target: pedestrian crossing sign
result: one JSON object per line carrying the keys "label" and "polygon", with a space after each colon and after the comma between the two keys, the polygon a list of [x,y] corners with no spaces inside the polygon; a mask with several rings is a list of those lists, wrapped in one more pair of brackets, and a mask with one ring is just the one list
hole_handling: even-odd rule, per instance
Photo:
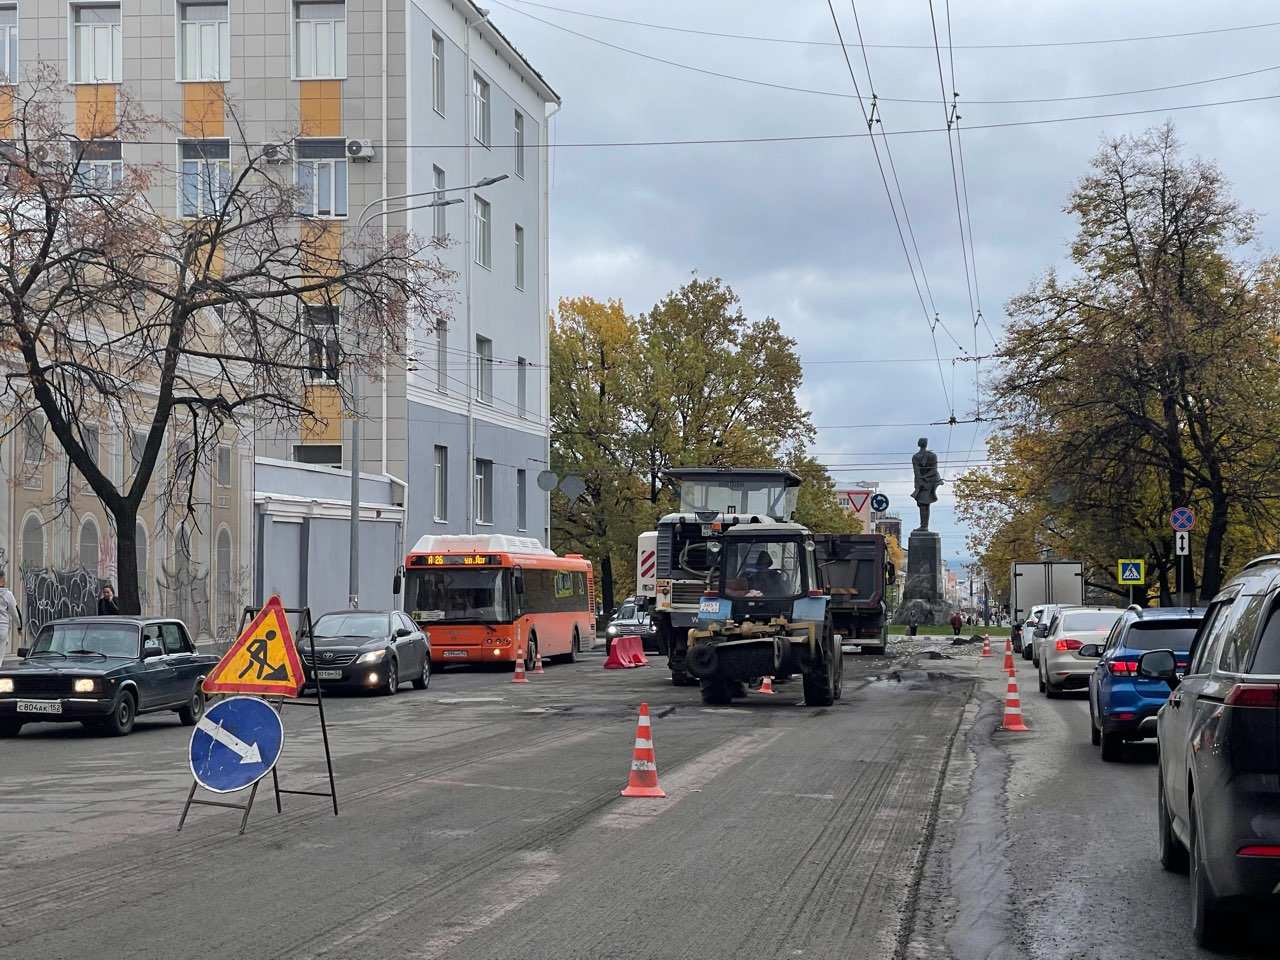
{"label": "pedestrian crossing sign", "polygon": [[1117,580],[1121,586],[1136,586],[1145,584],[1145,559],[1122,559],[1118,561]]}
{"label": "pedestrian crossing sign", "polygon": [[303,685],[304,675],[285,612],[279,597],[272,596],[205,679],[203,687],[206,693],[237,693],[297,697]]}

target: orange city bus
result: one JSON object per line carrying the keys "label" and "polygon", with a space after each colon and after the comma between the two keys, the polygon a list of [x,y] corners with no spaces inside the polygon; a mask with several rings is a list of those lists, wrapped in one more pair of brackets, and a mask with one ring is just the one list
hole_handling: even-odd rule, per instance
{"label": "orange city bus", "polygon": [[590,649],[595,639],[595,598],[591,563],[579,555],[558,556],[534,538],[499,535],[485,536],[423,536],[405,558],[404,611],[429,633],[432,665],[491,662],[513,663],[522,650],[527,669],[532,669],[535,653],[572,663],[579,651]]}

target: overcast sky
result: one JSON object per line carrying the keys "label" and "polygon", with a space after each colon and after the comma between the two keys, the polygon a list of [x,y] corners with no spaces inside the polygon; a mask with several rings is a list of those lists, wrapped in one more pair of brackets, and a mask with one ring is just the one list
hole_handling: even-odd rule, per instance
{"label": "overcast sky", "polygon": [[[803,136],[865,132],[856,99],[774,89],[700,74],[633,56],[530,19],[525,13],[607,42],[720,73],[841,94],[853,92],[826,0],[700,0],[538,0],[491,0],[492,19],[561,94],[565,105],[554,121],[550,272],[552,301],[569,294],[621,299],[629,312],[642,312],[694,272],[723,278],[739,293],[749,317],[776,316],[806,362],[803,398],[820,430],[814,451],[840,481],[878,480],[909,528],[916,526],[909,457],[918,436],[928,436],[948,479],[984,453],[984,432],[972,425],[842,427],[851,424],[905,424],[971,417],[975,404],[974,363],[949,363],[961,350],[939,329],[942,377],[867,139],[583,148],[583,142]],[[1181,0],[1022,2],[954,0],[951,15],[962,126],[1152,109],[1155,113],[965,132],[963,141],[981,307],[997,337],[1004,323],[1004,304],[1052,265],[1063,266],[1074,225],[1062,206],[1103,138],[1144,129],[1173,117],[1187,152],[1217,160],[1243,202],[1261,212],[1263,245],[1272,243],[1278,100],[1173,111],[1169,107],[1280,94],[1280,26],[1140,42],[997,49],[959,49],[959,45],[1083,41],[1260,24],[1277,19],[1275,4],[1258,0],[1209,5]],[[975,349],[946,134],[934,132],[893,137],[890,144],[932,294],[946,327],[971,355]],[[922,98],[928,103],[883,102],[880,113],[887,132],[945,126],[927,0],[862,1],[857,10],[866,44],[931,44],[927,49],[867,49],[875,91],[882,98]],[[969,555],[947,485],[933,514],[948,562]],[[1266,68],[1270,72],[1158,92],[1048,103],[982,104],[967,101],[1073,97],[1187,83]],[[703,36],[630,25],[549,9],[545,6],[703,31],[816,41],[788,44]],[[870,93],[849,0],[834,0],[862,92]],[[948,87],[944,0],[935,0]],[[992,338],[979,326],[976,353],[991,353]],[[895,361],[841,365],[833,360]]]}

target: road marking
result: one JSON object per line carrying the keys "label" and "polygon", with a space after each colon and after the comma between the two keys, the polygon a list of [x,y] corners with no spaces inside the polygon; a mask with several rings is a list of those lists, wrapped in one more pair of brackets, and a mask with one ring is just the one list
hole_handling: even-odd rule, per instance
{"label": "road marking", "polygon": [[495,784],[449,779],[431,778],[421,780],[416,782],[436,785],[460,787],[512,792],[526,792],[542,794],[569,795],[577,795],[576,791],[548,788]]}
{"label": "road marking", "polygon": [[240,757],[240,764],[256,763],[261,764],[262,760],[257,742],[250,745],[223,728],[220,724],[216,724],[203,715],[195,726],[214,740],[229,748]]}
{"label": "road marking", "polygon": [[505,701],[506,697],[496,696],[483,696],[475,697],[441,698],[435,702],[449,705],[479,703],[500,703]]}

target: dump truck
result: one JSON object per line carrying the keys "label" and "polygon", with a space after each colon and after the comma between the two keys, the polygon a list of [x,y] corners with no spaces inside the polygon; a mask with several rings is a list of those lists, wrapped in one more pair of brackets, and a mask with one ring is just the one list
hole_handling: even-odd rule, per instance
{"label": "dump truck", "polygon": [[768,675],[779,685],[800,676],[807,706],[829,706],[842,695],[843,655],[833,627],[829,604],[818,577],[813,534],[801,524],[756,518],[725,521],[706,546],[715,559],[714,574],[699,602],[696,624],[688,632],[684,669],[698,680],[704,704],[725,704]]}
{"label": "dump truck", "polygon": [[700,602],[716,571],[717,559],[706,546],[728,524],[790,521],[794,512],[801,479],[790,470],[766,468],[685,467],[663,471],[663,480],[678,486],[679,510],[660,518],[655,529],[638,536],[636,596],[653,596],[652,611],[659,653],[667,657],[673,685],[697,683],[686,669],[687,633],[697,620]]}
{"label": "dump truck", "polygon": [[814,541],[819,577],[830,598],[829,608],[835,631],[843,647],[858,647],[863,654],[883,654],[886,648],[890,615],[886,592],[896,579],[896,568],[888,558],[885,538],[878,534],[814,534]]}

